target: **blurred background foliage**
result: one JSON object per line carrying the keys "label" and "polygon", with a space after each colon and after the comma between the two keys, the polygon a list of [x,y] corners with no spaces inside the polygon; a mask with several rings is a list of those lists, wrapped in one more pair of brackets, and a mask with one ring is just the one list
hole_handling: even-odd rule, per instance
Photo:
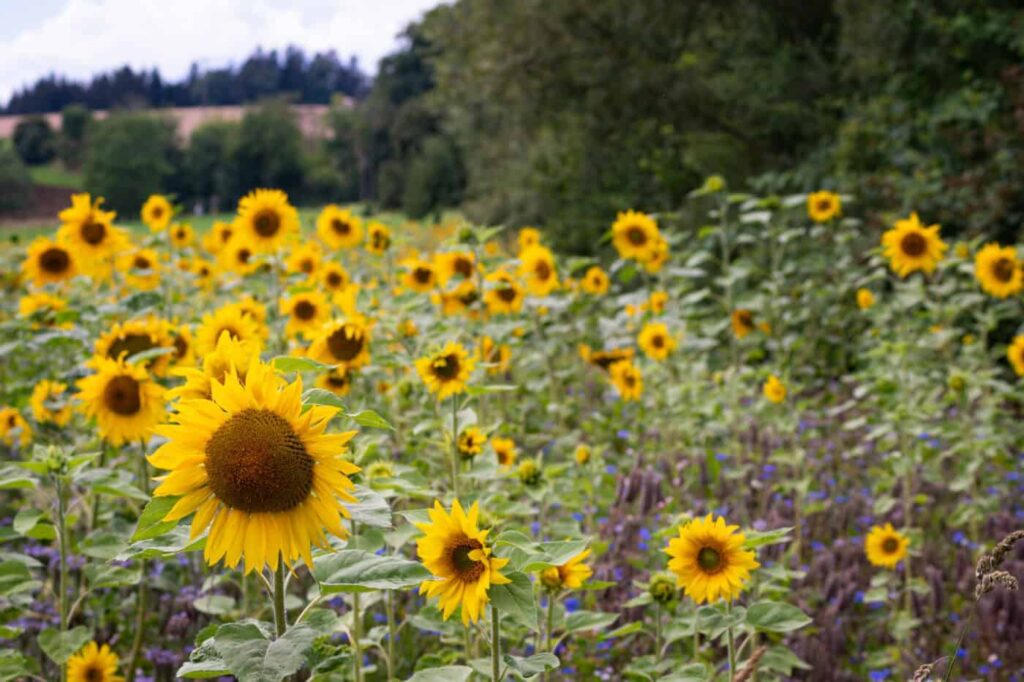
{"label": "blurred background foliage", "polygon": [[[1004,242],[1016,239],[1024,212],[1024,7],[1008,0],[836,0],[808,3],[791,0],[655,0],[639,3],[622,0],[460,0],[433,10],[406,30],[401,48],[383,60],[371,84],[355,66],[328,60],[344,78],[315,89],[318,70],[296,50],[253,55],[236,73],[192,73],[185,85],[161,84],[169,93],[187,85],[194,96],[218,79],[229,81],[238,101],[259,101],[240,123],[209,123],[182,141],[154,130],[141,147],[128,143],[144,126],[129,114],[90,124],[78,104],[66,111],[60,133],[29,118],[14,143],[25,163],[45,163],[56,154],[68,165],[85,164],[85,189],[106,195],[114,208],[136,207],[142,189],[172,191],[185,203],[215,211],[257,185],[281,186],[304,203],[363,201],[374,208],[399,209],[419,218],[457,207],[478,223],[544,226],[559,249],[590,251],[619,210],[675,211],[708,174],[722,174],[731,186],[771,194],[837,187],[856,196],[869,227],[891,220],[892,213],[916,210],[951,235],[985,233]],[[325,101],[333,95],[327,140],[303,139],[284,102]],[[147,178],[135,178],[142,166],[154,172]]]}

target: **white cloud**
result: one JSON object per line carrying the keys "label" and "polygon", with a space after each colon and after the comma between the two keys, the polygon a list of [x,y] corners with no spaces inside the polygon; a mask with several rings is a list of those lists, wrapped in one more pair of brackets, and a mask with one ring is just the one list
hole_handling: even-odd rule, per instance
{"label": "white cloud", "polygon": [[[165,79],[179,80],[194,61],[210,67],[240,62],[258,46],[280,49],[290,44],[301,46],[307,53],[334,48],[343,59],[356,54],[364,71],[375,72],[377,61],[395,47],[395,35],[440,0],[129,0],[71,0],[54,16],[0,45],[0,102],[6,102],[13,91],[51,72],[81,80],[128,63],[133,68],[158,68]],[[6,12],[18,11],[12,8],[0,10],[0,22]]]}

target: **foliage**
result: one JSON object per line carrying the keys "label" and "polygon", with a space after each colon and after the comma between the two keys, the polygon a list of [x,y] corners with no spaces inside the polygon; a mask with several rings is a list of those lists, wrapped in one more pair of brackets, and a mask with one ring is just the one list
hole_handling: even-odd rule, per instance
{"label": "foliage", "polygon": [[22,161],[20,155],[8,141],[0,140],[0,214],[17,210],[27,205],[30,200],[32,183],[29,170]]}
{"label": "foliage", "polygon": [[48,121],[43,116],[30,116],[19,121],[14,130],[12,139],[14,146],[22,160],[29,165],[37,165],[44,164],[53,159],[56,153],[56,136]]}
{"label": "foliage", "polygon": [[184,169],[189,181],[189,196],[201,204],[209,207],[210,212],[216,212],[219,207],[226,205],[238,196],[239,191],[235,171],[236,148],[240,134],[240,124],[231,122],[211,121],[195,129],[190,136],[189,143],[184,153]]}
{"label": "foliage", "polygon": [[302,135],[287,106],[280,102],[269,102],[255,109],[247,111],[237,132],[237,143],[233,145],[234,176],[239,193],[243,194],[249,190],[261,187],[279,187],[289,192],[298,192],[302,189],[304,176]]}
{"label": "foliage", "polygon": [[72,104],[63,108],[61,120],[61,131],[59,145],[59,156],[65,165],[72,168],[78,168],[84,157],[87,130],[92,121],[92,114],[87,108],[79,104]]}

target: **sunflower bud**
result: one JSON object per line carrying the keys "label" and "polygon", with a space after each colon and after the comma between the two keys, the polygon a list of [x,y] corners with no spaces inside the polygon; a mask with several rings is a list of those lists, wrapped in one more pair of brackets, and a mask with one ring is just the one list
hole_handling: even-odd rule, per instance
{"label": "sunflower bud", "polygon": [[589,446],[585,444],[581,444],[577,446],[574,454],[575,460],[578,465],[583,466],[590,462],[591,456],[591,451]]}
{"label": "sunflower bud", "polygon": [[561,575],[557,567],[550,567],[543,570],[540,574],[540,580],[544,587],[553,592],[559,590],[562,585],[562,580]]}
{"label": "sunflower bud", "polygon": [[665,605],[670,603],[676,599],[678,595],[678,590],[675,577],[667,573],[657,573],[652,576],[648,588],[649,593],[654,601],[660,604]]}
{"label": "sunflower bud", "polygon": [[540,468],[533,459],[523,460],[518,469],[518,477],[523,484],[528,487],[534,487],[540,484],[542,477],[542,472]]}

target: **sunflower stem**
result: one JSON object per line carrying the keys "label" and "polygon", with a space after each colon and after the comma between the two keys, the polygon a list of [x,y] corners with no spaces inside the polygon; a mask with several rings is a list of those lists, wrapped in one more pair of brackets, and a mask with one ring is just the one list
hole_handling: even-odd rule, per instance
{"label": "sunflower stem", "polygon": [[655,662],[659,664],[661,660],[662,638],[662,608],[660,602],[655,602],[655,641],[654,648]]}
{"label": "sunflower stem", "polygon": [[455,499],[459,499],[458,468],[459,459],[458,446],[458,414],[457,397],[452,395],[451,402],[452,409],[451,462],[451,474],[453,495]]}
{"label": "sunflower stem", "polygon": [[[66,502],[62,474],[56,474],[54,479],[57,496],[57,528],[59,543],[58,609],[59,617],[59,628],[62,632],[67,629],[67,545],[66,514]],[[62,682],[67,679],[67,667],[62,664],[60,674]]]}
{"label": "sunflower stem", "polygon": [[500,615],[498,611],[492,604],[491,611],[492,629],[491,638],[492,678],[493,682],[499,682],[501,677],[500,664],[501,659],[500,650]]}
{"label": "sunflower stem", "polygon": [[[729,678],[730,682],[735,678],[736,659],[734,633],[733,628],[730,622],[727,632],[727,647],[729,670]],[[730,600],[727,604],[727,612],[731,617],[732,609],[732,605]]]}
{"label": "sunflower stem", "polygon": [[356,682],[362,682],[363,677],[362,664],[362,654],[360,650],[360,640],[362,635],[361,618],[361,602],[359,593],[354,593],[353,597],[352,614],[353,618],[352,633],[352,644],[354,652],[354,673]]}
{"label": "sunflower stem", "polygon": [[277,567],[273,574],[274,581],[273,604],[276,635],[280,637],[285,634],[287,627],[285,604],[285,591],[283,554],[279,553]]}
{"label": "sunflower stem", "polygon": [[394,651],[395,639],[397,630],[395,621],[394,590],[386,590],[386,609],[388,633],[387,658],[387,671],[388,681],[391,682],[395,679],[394,674]]}
{"label": "sunflower stem", "polygon": [[695,660],[699,660],[700,644],[700,637],[698,624],[699,618],[699,606],[695,606],[693,632],[693,656]]}

